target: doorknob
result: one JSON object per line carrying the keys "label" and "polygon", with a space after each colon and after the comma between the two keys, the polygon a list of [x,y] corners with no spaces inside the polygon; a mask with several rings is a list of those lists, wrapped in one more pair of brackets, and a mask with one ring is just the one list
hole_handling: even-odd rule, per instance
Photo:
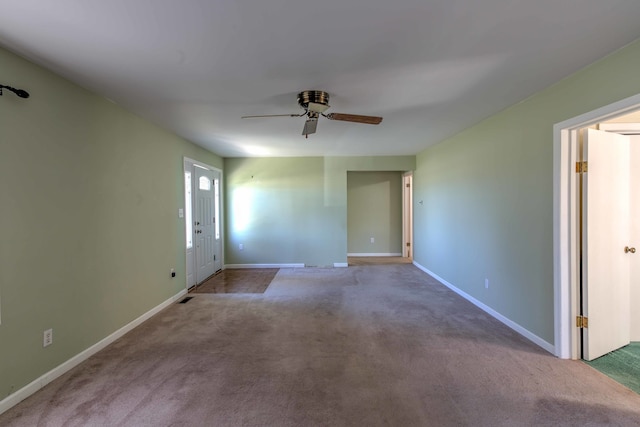
{"label": "doorknob", "polygon": [[632,253],[632,254],[636,252],[636,249],[634,247],[630,247],[626,246],[624,250],[626,254],[627,253]]}

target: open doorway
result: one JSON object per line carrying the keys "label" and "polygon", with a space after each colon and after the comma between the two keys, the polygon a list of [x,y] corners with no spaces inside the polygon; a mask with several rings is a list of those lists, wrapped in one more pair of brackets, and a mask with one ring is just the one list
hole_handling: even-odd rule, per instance
{"label": "open doorway", "polygon": [[[635,167],[640,159],[640,112],[634,112],[584,130],[583,151],[590,159],[582,176],[583,183],[595,182],[596,190],[583,186],[583,208],[582,257],[584,266],[581,281],[582,308],[587,310],[584,319],[593,318],[592,326],[586,322],[582,331],[581,358],[586,361],[594,368],[640,394],[640,315],[632,306],[640,294],[640,261],[636,254],[636,247],[640,242],[640,221],[636,220],[640,205],[640,170]],[[596,282],[592,281],[595,272]]]}
{"label": "open doorway", "polygon": [[[582,357],[582,335],[585,330],[581,318],[584,306],[581,297],[580,279],[585,267],[581,265],[580,241],[582,234],[580,207],[581,203],[580,171],[578,166],[582,160],[580,146],[580,130],[589,127],[595,127],[599,124],[640,109],[640,95],[637,95],[555,125],[554,130],[554,252],[555,320],[556,331],[555,338],[555,352],[558,357],[577,359]],[[590,318],[588,327],[597,319]],[[629,304],[630,296],[626,295],[626,304]],[[615,249],[623,252],[624,246],[619,248]]]}
{"label": "open doorway", "polygon": [[360,171],[354,172],[348,171],[347,177],[347,257],[398,257],[402,255],[402,195],[401,188],[402,176],[401,172],[381,171]]}
{"label": "open doorway", "polygon": [[186,274],[186,285],[187,289],[203,282],[222,268],[222,222],[221,217],[222,199],[221,195],[222,183],[222,175],[220,170],[211,166],[189,159],[185,158],[184,163],[185,215]]}
{"label": "open doorway", "polygon": [[347,203],[348,257],[349,265],[365,265],[385,263],[411,263],[413,258],[413,219],[412,172],[347,172]]}
{"label": "open doorway", "polygon": [[[396,171],[348,171],[347,176],[347,255],[350,265],[367,262],[394,262],[405,256],[405,240],[409,232],[406,228],[405,219],[407,201],[404,183],[406,179],[404,172]],[[355,260],[367,256],[370,260]]]}

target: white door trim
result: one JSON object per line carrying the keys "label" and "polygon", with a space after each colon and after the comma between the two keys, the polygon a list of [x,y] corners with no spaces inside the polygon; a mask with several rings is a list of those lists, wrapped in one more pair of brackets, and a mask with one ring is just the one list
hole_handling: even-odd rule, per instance
{"label": "white door trim", "polygon": [[554,141],[553,152],[554,189],[553,210],[554,304],[555,322],[554,352],[557,357],[575,359],[579,358],[579,331],[573,323],[578,312],[579,286],[578,264],[579,260],[578,248],[579,222],[577,207],[578,199],[577,175],[575,171],[575,163],[578,159],[577,146],[577,133],[579,129],[640,109],[640,93],[556,124],[553,128]]}
{"label": "white door trim", "polygon": [[[402,176],[402,201],[403,211],[402,215],[403,219],[402,223],[403,227],[402,234],[403,235],[402,242],[402,256],[413,259],[414,252],[413,235],[413,172],[405,172]],[[408,183],[410,186],[407,193],[406,186]],[[407,249],[407,243],[410,243],[409,249]]]}

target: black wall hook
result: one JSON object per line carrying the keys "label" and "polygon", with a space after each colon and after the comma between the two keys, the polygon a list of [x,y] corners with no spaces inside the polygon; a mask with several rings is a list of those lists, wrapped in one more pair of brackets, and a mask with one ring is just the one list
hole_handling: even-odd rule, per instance
{"label": "black wall hook", "polygon": [[0,97],[3,93],[2,92],[4,88],[14,93],[19,97],[23,98],[27,98],[30,96],[28,92],[24,90],[20,89],[18,89],[8,86],[4,85],[0,85]]}

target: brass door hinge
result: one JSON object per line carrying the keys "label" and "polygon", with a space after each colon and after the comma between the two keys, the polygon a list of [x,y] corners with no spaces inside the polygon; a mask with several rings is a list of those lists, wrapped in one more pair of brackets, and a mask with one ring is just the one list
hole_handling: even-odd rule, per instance
{"label": "brass door hinge", "polygon": [[410,242],[407,242],[406,245],[408,247],[412,246],[411,245]]}
{"label": "brass door hinge", "polygon": [[584,162],[576,162],[576,173],[586,173],[588,170],[588,162],[586,161],[582,161]]}
{"label": "brass door hinge", "polygon": [[576,316],[576,327],[581,328],[588,328],[588,318],[584,316]]}

